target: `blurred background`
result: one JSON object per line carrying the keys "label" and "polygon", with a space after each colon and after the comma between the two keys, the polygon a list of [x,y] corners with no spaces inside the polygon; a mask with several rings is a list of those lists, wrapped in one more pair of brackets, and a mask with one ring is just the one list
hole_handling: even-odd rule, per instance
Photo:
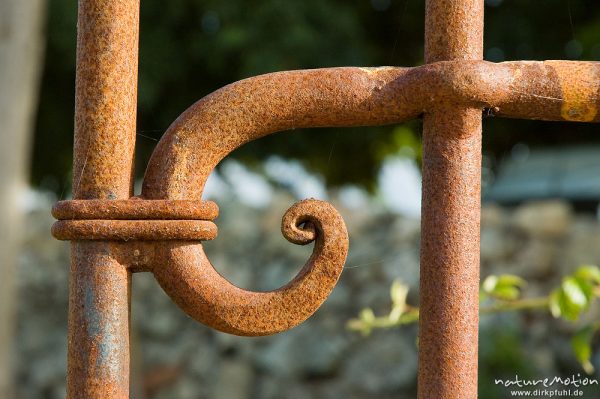
{"label": "blurred background", "polygon": [[[416,325],[379,331],[365,337],[345,327],[365,306],[384,313],[390,307],[389,286],[398,278],[410,287],[409,302],[418,305],[421,123],[416,121],[404,125],[367,128],[297,130],[258,140],[234,152],[211,176],[205,195],[220,204],[219,238],[205,246],[217,269],[238,286],[257,290],[271,290],[289,281],[311,252],[287,243],[279,234],[279,218],[296,199],[314,197],[332,201],[347,221],[352,244],[346,268],[334,293],[313,318],[294,330],[270,338],[240,338],[214,332],[190,320],[168,299],[149,274],[135,275],[133,286],[133,355],[132,398],[298,399],[309,398],[414,398],[416,393]],[[0,0],[0,210],[3,222],[0,244],[0,398],[8,397],[10,386],[16,398],[64,398],[65,391],[67,304],[69,245],[50,238],[50,208],[55,201],[70,198],[72,156],[77,2],[73,0]],[[137,166],[137,179],[141,179],[149,155],[170,123],[196,100],[233,81],[273,71],[340,66],[415,66],[423,63],[424,0],[289,0],[173,0],[166,2],[146,1],[141,8]],[[545,295],[581,263],[600,264],[598,205],[600,198],[600,139],[596,125],[500,119],[484,112],[482,255],[482,275],[512,273],[528,279],[525,295]],[[490,61],[563,59],[600,61],[600,7],[595,0],[486,0],[485,58]],[[481,322],[480,397],[504,398],[507,392],[493,383],[494,378],[518,375],[525,377],[584,373],[569,347],[569,337],[580,325],[554,320],[545,311],[483,316]],[[599,319],[600,309],[594,306],[579,323]],[[592,363],[600,367],[600,355],[593,355]]]}

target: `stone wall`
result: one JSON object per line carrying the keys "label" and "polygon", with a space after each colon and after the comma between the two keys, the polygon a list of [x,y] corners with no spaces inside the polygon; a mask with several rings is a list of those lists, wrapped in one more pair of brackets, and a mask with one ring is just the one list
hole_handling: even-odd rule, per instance
{"label": "stone wall", "polygon": [[[377,332],[366,338],[345,329],[345,323],[364,307],[371,307],[379,314],[389,309],[389,284],[398,277],[412,287],[408,302],[417,303],[419,244],[419,221],[388,213],[374,203],[366,209],[346,209],[334,200],[347,222],[351,239],[351,248],[345,271],[331,297],[310,320],[289,332],[270,337],[242,338],[214,332],[190,319],[172,303],[149,274],[135,275],[133,286],[133,387],[132,398],[292,399],[317,398],[415,398],[417,365],[416,326]],[[64,398],[66,354],[68,244],[56,242],[49,235],[49,203],[31,212],[27,224],[28,237],[21,256],[19,288],[18,336],[16,354],[19,398]],[[524,205],[511,211],[490,204],[484,207],[482,223],[482,274],[513,273],[525,277],[530,283],[526,290],[527,295],[544,295],[567,273],[583,262],[600,264],[600,226],[593,215],[575,215],[567,204],[559,201]],[[287,282],[308,258],[311,248],[291,245],[279,234],[280,217],[295,200],[283,192],[278,192],[272,205],[262,212],[231,202],[220,202],[219,237],[206,245],[208,255],[220,272],[237,285],[254,290],[270,290]],[[504,371],[514,374],[513,368],[530,367],[536,376],[564,371],[581,372],[569,350],[566,337],[575,328],[538,313],[482,317],[481,362],[481,385],[492,385],[490,378]],[[497,356],[498,339],[513,339],[510,364],[505,355]],[[498,324],[511,333],[510,337],[498,336]],[[588,318],[599,317],[595,307]]]}

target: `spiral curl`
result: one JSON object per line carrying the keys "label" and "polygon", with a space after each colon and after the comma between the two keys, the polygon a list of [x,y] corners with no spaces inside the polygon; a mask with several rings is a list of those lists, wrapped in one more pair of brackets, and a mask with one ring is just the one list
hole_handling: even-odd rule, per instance
{"label": "spiral curl", "polygon": [[299,244],[315,243],[311,257],[293,280],[281,288],[267,292],[248,291],[233,285],[216,271],[206,256],[201,244],[167,242],[161,245],[157,252],[157,264],[152,271],[165,292],[192,318],[217,330],[241,336],[255,336],[268,335],[287,330],[303,322],[318,309],[333,289],[342,272],[348,249],[348,234],[342,218],[332,205],[322,201],[311,199],[296,203],[285,214],[282,221],[282,232],[289,241]]}

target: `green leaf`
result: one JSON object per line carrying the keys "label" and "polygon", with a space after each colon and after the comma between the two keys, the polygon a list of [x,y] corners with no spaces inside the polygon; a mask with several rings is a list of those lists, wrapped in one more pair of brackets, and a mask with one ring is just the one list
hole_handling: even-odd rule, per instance
{"label": "green leaf", "polygon": [[553,291],[549,299],[550,310],[554,317],[561,317],[569,321],[574,321],[578,319],[581,313],[589,308],[590,302],[593,296],[593,290],[590,284],[580,279],[573,277],[566,277],[559,288]]}
{"label": "green leaf", "polygon": [[403,309],[400,307],[393,307],[388,316],[388,320],[392,323],[398,323],[401,318],[403,313]]}
{"label": "green leaf", "polygon": [[527,282],[522,278],[518,276],[505,274],[506,275],[500,275],[498,281],[498,285],[519,287],[521,288],[526,286]]}
{"label": "green leaf", "polygon": [[561,317],[568,321],[573,321],[577,320],[582,310],[581,306],[574,305],[567,297],[562,287],[554,291],[553,292],[550,297],[550,308],[552,315],[556,318]]}
{"label": "green leaf", "polygon": [[394,280],[391,287],[390,292],[392,303],[392,308],[388,317],[388,318],[393,324],[399,321],[401,317],[405,312],[407,307],[406,299],[409,291],[409,287],[400,280]]}
{"label": "green leaf", "polygon": [[567,277],[563,279],[561,287],[566,299],[575,307],[584,310],[589,304],[589,298],[584,287],[578,280],[573,277]]}
{"label": "green leaf", "polygon": [[553,317],[557,318],[561,317],[562,313],[562,293],[560,289],[555,289],[550,295],[549,300],[549,304],[550,310],[553,316]]}
{"label": "green leaf", "polygon": [[584,295],[587,303],[586,308],[587,309],[593,300],[594,296],[594,289],[591,283],[587,280],[580,277],[574,277],[575,280],[579,288]]}
{"label": "green leaf", "polygon": [[361,311],[359,315],[359,319],[366,324],[371,324],[375,319],[376,318],[374,313],[372,309],[370,308],[366,308]]}
{"label": "green leaf", "polygon": [[502,300],[506,300],[510,301],[518,299],[520,295],[520,291],[518,288],[511,286],[497,286],[491,294],[495,297]]}
{"label": "green leaf", "polygon": [[581,265],[575,273],[575,277],[576,277],[589,282],[595,285],[600,285],[600,268],[594,265]]}
{"label": "green leaf", "polygon": [[482,286],[483,291],[487,294],[498,299],[510,301],[518,299],[520,295],[520,289],[526,285],[526,281],[520,277],[513,275],[502,275],[498,276],[492,275],[486,278],[483,283]]}
{"label": "green leaf", "polygon": [[494,290],[498,282],[498,276],[492,275],[491,275],[486,278],[482,284],[482,288],[485,293],[491,294]]}
{"label": "green leaf", "polygon": [[399,307],[406,308],[406,299],[409,291],[409,287],[400,280],[394,280],[391,286],[390,290],[390,294],[392,302],[395,307]]}
{"label": "green leaf", "polygon": [[586,373],[591,374],[594,372],[594,367],[590,361],[592,353],[591,343],[594,335],[598,327],[590,325],[579,330],[571,339],[571,347],[577,359],[582,366]]}

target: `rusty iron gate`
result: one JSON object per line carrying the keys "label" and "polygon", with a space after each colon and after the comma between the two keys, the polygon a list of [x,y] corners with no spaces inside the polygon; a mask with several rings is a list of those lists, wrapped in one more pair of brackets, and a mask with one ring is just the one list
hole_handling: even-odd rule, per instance
{"label": "rusty iron gate", "polygon": [[327,297],[342,272],[349,242],[343,220],[330,204],[314,200],[301,201],[290,208],[282,219],[282,234],[294,244],[314,243],[313,254],[293,281],[273,292],[251,292],[233,286],[215,271],[199,243],[216,237],[217,205],[200,200],[209,173],[226,155],[243,144],[276,132],[297,128],[394,124],[423,116],[423,174],[418,395],[420,399],[472,399],[477,397],[477,369],[482,109],[493,109],[496,116],[560,121],[599,122],[600,67],[599,63],[562,61],[489,63],[482,60],[484,0],[426,0],[425,65],[419,67],[337,68],[281,72],[246,79],[220,89],[192,105],[166,130],[147,167],[141,195],[133,196],[133,165],[136,124],[139,12],[139,0],[80,0],[78,25],[73,200],[58,202],[53,209],[55,238],[73,241],[70,279],[67,398],[129,398],[130,295],[132,272],[152,272],[168,295],[194,319],[223,332],[250,336],[265,335],[287,330],[307,319]]}

